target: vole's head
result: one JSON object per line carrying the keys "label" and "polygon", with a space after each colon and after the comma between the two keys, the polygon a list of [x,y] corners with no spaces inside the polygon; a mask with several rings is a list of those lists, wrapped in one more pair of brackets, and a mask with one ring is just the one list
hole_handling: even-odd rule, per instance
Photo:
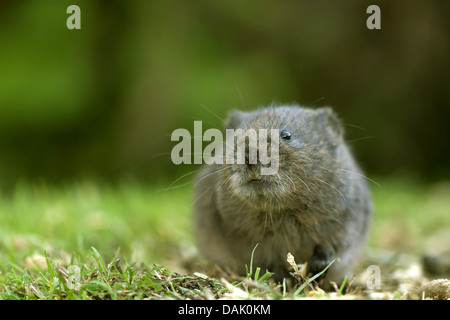
{"label": "vole's head", "polygon": [[[298,201],[299,197],[308,198],[314,190],[318,179],[323,180],[335,164],[337,146],[342,144],[342,130],[339,122],[330,108],[308,109],[295,106],[275,107],[264,108],[249,112],[243,112],[237,111],[232,113],[226,123],[226,128],[234,130],[235,135],[234,144],[239,146],[239,142],[245,141],[245,156],[240,158],[246,160],[239,162],[239,152],[233,153],[234,149],[228,149],[226,153],[227,169],[222,172],[226,186],[233,195],[248,200],[258,206],[264,207],[271,206],[289,205],[289,200]],[[253,141],[247,133],[252,132],[252,128],[256,134]],[[251,143],[258,151],[252,154]],[[228,160],[234,157],[235,162],[230,165]],[[260,143],[267,142],[266,150],[261,149],[266,145]],[[227,147],[232,144],[227,138]],[[266,155],[265,159],[261,158]]]}

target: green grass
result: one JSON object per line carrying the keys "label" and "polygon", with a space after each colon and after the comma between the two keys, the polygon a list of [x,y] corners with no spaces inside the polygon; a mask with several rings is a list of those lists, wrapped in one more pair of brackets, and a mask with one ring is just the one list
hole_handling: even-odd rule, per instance
{"label": "green grass", "polygon": [[9,270],[2,278],[3,288],[0,292],[0,299],[20,300],[41,299],[88,300],[109,299],[113,300],[140,299],[180,299],[184,298],[197,299],[204,298],[205,287],[211,292],[224,290],[222,285],[212,279],[182,275],[171,272],[162,266],[154,265],[148,266],[124,263],[117,259],[110,263],[106,264],[101,256],[95,248],[91,248],[93,252],[82,259],[78,258],[71,261],[68,269],[53,262],[51,257],[45,256],[47,266],[45,270],[33,271],[11,264]]}
{"label": "green grass", "polygon": [[19,264],[28,256],[36,252],[42,253],[43,248],[54,252],[58,251],[84,253],[95,247],[109,258],[118,250],[124,255],[143,261],[157,261],[168,256],[180,244],[191,243],[190,220],[191,215],[190,204],[191,195],[188,189],[174,189],[169,191],[133,183],[124,183],[116,188],[85,182],[61,188],[54,188],[44,185],[33,186],[24,184],[18,185],[12,194],[0,196],[0,222],[1,264],[3,259]]}
{"label": "green grass", "polygon": [[[114,186],[91,182],[82,182],[58,187],[45,184],[32,184],[22,183],[0,194],[0,299],[215,299],[219,298],[232,299],[294,299],[309,296],[304,289],[295,291],[284,283],[273,283],[270,272],[253,266],[250,256],[247,277],[240,279],[213,279],[202,274],[204,270],[183,274],[171,271],[169,266],[180,264],[193,249],[193,238],[191,230],[191,191],[190,186],[166,190],[164,185],[157,187],[127,181]],[[450,182],[442,182],[426,186],[409,179],[376,179],[381,186],[372,185],[375,213],[368,246],[418,254],[423,250],[424,239],[450,226],[449,207]],[[332,297],[344,296],[344,283]]]}
{"label": "green grass", "polygon": [[450,181],[443,181],[430,184],[423,184],[411,178],[403,177],[401,178],[393,178],[377,179],[381,186],[371,185],[374,204],[374,217],[369,242],[370,246],[389,249],[395,249],[414,254],[419,254],[426,250],[426,239],[440,231],[450,231]]}

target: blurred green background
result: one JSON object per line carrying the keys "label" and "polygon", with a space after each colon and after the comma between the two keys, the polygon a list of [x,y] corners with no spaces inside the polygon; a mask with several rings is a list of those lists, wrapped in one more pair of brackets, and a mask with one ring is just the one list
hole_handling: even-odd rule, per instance
{"label": "blurred green background", "polygon": [[[170,160],[171,132],[180,127],[192,130],[193,120],[203,120],[206,126],[218,128],[230,109],[250,109],[276,102],[301,104],[314,107],[332,105],[344,121],[347,137],[368,176],[384,176],[402,173],[429,180],[449,178],[450,60],[449,1],[400,1],[157,1],[137,0],[129,1],[90,0],[82,1],[0,1],[0,185],[5,189],[21,180],[68,181],[88,176],[111,182],[129,175],[147,182],[173,180],[193,168],[173,165]],[[381,7],[382,30],[366,29],[366,9],[372,3]],[[77,4],[81,9],[81,30],[67,30],[67,6]]]}

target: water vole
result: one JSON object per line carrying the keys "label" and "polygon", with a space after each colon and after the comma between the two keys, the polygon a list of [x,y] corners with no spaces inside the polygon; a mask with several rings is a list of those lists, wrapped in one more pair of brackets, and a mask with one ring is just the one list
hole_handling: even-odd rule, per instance
{"label": "water vole", "polygon": [[308,262],[308,272],[315,274],[327,266],[335,258],[339,258],[328,270],[325,280],[341,281],[345,275],[350,275],[364,243],[371,219],[371,200],[366,182],[343,139],[343,131],[339,121],[330,108],[310,109],[297,106],[280,106],[258,109],[251,112],[234,112],[225,123],[227,129],[278,129],[280,133],[279,144],[279,168],[275,175],[260,175],[261,164],[221,164],[205,165],[196,177],[194,203],[194,229],[198,248],[205,257],[212,262],[241,274],[245,271],[245,264],[249,263],[252,250],[259,243],[254,255],[253,265],[274,272],[276,280],[289,276],[290,267],[286,260],[287,253],[291,251],[297,263]]}

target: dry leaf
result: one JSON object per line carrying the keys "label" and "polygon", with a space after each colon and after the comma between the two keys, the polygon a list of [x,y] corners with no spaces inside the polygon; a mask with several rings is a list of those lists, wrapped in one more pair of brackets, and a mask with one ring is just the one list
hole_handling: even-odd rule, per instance
{"label": "dry leaf", "polygon": [[299,270],[295,262],[293,255],[289,252],[287,255],[287,261],[292,267],[296,273],[299,273]]}

